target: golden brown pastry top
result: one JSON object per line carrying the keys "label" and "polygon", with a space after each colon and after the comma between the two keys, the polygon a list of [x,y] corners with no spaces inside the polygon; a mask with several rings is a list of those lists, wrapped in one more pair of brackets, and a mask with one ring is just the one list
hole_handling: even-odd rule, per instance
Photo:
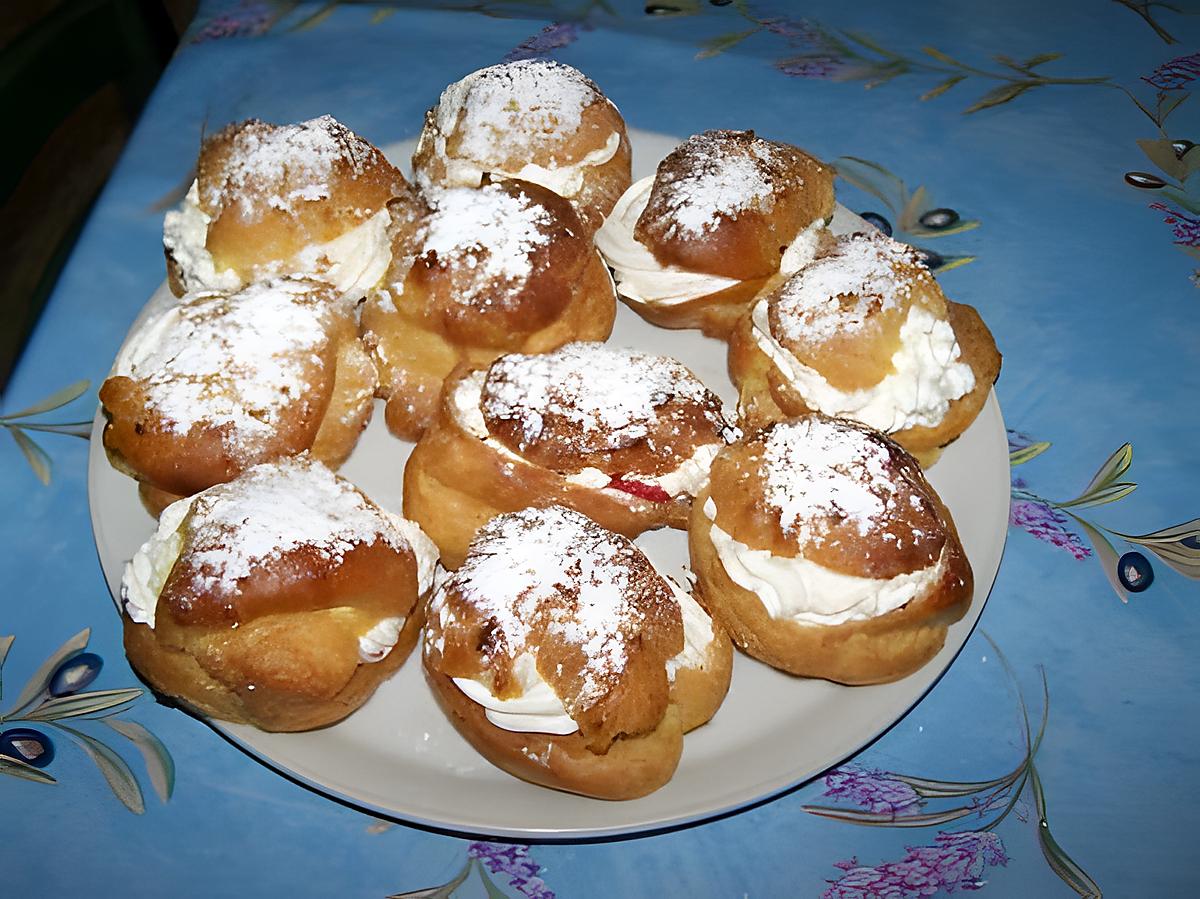
{"label": "golden brown pastry top", "polygon": [[200,208],[209,216],[207,247],[218,271],[231,267],[244,276],[255,266],[291,259],[307,247],[328,242],[359,225],[384,208],[392,198],[411,196],[411,190],[400,173],[376,148],[328,115],[294,125],[275,125],[252,119],[230,125],[204,141],[198,160],[197,184]]}
{"label": "golden brown pastry top", "polygon": [[779,270],[783,253],[801,231],[830,217],[834,208],[833,169],[796,147],[759,138],[753,131],[715,130],[691,137],[660,162],[647,206],[636,223],[633,235],[664,265],[742,280],[767,277]]}
{"label": "golden brown pastry top", "polygon": [[354,325],[349,310],[333,302],[333,289],[317,282],[293,279],[254,283],[233,294],[205,293],[189,295],[148,321],[131,336],[99,394],[109,418],[104,445],[119,454],[138,476],[173,492],[190,493],[227,479],[251,464],[309,448],[319,427],[333,391],[339,338],[353,339]]}
{"label": "golden brown pastry top", "polygon": [[442,582],[431,601],[426,636],[426,662],[443,675],[487,681],[492,693],[503,700],[521,695],[523,689],[513,674],[516,661],[524,652],[535,655],[537,672],[553,689],[592,750],[603,753],[620,734],[634,735],[655,729],[666,710],[670,691],[666,663],[684,649],[682,614],[669,586],[633,543],[567,508],[550,506],[496,516],[476,534],[464,565]]}
{"label": "golden brown pastry top", "polygon": [[916,460],[886,436],[860,423],[815,414],[769,426],[721,452],[712,466],[710,488],[717,507],[716,525],[741,543],[788,559],[800,556],[845,574],[882,580],[929,567],[939,559],[948,534],[938,500]]}
{"label": "golden brown pastry top", "polygon": [[425,322],[458,344],[483,347],[517,348],[525,336],[556,320],[572,300],[578,283],[596,252],[570,203],[543,187],[514,179],[485,185],[479,189],[459,188],[433,189],[425,195],[430,211],[420,224],[411,254],[407,245],[393,254],[400,258],[385,281],[398,306],[419,302]]}
{"label": "golden brown pastry top", "polygon": [[923,307],[937,319],[947,318],[946,300],[939,286],[911,247],[874,231],[840,237],[827,253],[796,274],[765,298],[771,336],[801,362],[819,372],[835,389],[852,390],[878,383],[881,369],[890,370],[890,361],[900,342],[900,330],[913,306]]}
{"label": "golden brown pastry top", "polygon": [[548,168],[570,165],[605,147],[613,134],[625,135],[625,125],[617,109],[587,76],[570,66],[552,60],[532,59],[505,63],[478,70],[446,88],[437,105],[427,113],[424,131],[414,159],[414,168],[419,171],[426,167],[428,157],[435,155],[451,160],[463,160],[484,171],[517,173],[530,162]]}
{"label": "golden brown pastry top", "polygon": [[677,360],[601,344],[580,342],[569,344],[549,354],[503,356],[491,364],[481,390],[481,411],[489,433],[518,455],[556,471],[577,471],[589,466],[614,475],[624,473],[659,474],[675,470],[702,445],[725,444],[735,433],[724,417],[721,401]]}
{"label": "golden brown pastry top", "polygon": [[[231,482],[210,488],[194,497],[182,527],[183,549],[159,595],[159,615],[165,609],[180,625],[233,626],[271,614],[351,607],[377,615],[408,614],[418,595],[418,564],[414,549],[393,516],[379,508],[355,487],[318,462],[300,456],[255,466]],[[402,597],[394,591],[373,590],[374,585],[387,582],[413,585],[405,611],[393,607]],[[363,595],[374,595],[392,605],[373,610],[360,608]]]}

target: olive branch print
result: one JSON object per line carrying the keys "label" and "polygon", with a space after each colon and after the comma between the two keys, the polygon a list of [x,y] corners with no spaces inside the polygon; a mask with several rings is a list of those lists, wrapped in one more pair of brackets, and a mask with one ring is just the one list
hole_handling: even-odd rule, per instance
{"label": "olive branch print", "polygon": [[932,845],[906,847],[904,859],[869,867],[855,858],[834,865],[844,872],[822,895],[822,899],[865,899],[884,895],[898,899],[919,899],[939,891],[976,890],[986,885],[985,868],[1005,864],[1009,861],[997,829],[1014,811],[1021,821],[1029,818],[1021,797],[1028,793],[1033,799],[1039,845],[1050,868],[1081,897],[1100,897],[1102,891],[1092,878],[1069,856],[1051,833],[1044,787],[1035,760],[1046,732],[1049,715],[1049,689],[1044,670],[1039,668],[1042,686],[1042,710],[1037,732],[1033,731],[1028,707],[1008,659],[990,637],[984,633],[1017,693],[1024,756],[1012,770],[985,781],[950,781],[851,766],[836,769],[825,776],[825,798],[856,805],[805,805],[804,810],[817,816],[864,826],[911,828],[938,827],[971,818],[983,822],[967,829],[937,832]]}
{"label": "olive branch print", "polygon": [[751,27],[715,36],[702,44],[696,59],[706,59],[725,52],[757,34],[766,33],[784,42],[791,54],[775,61],[774,66],[786,76],[840,81],[861,81],[868,90],[903,76],[932,76],[938,80],[919,97],[923,101],[931,100],[970,80],[995,83],[963,110],[968,114],[1004,104],[1034,90],[1049,86],[1105,85],[1115,87],[1110,76],[1065,76],[1044,74],[1042,67],[1063,57],[1060,53],[1043,53],[1021,60],[1000,53],[991,57],[996,66],[987,68],[963,62],[932,46],[921,47],[922,56],[907,55],[887,48],[870,35],[856,31],[828,28],[812,20],[762,15],[746,0],[736,0],[730,5]]}
{"label": "olive branch print", "polygon": [[[1113,539],[1144,549],[1169,567],[1190,579],[1200,579],[1200,518],[1144,534],[1128,534],[1108,528],[1082,515],[1081,510],[1119,501],[1137,489],[1136,483],[1125,479],[1133,460],[1133,446],[1127,442],[1109,456],[1078,495],[1066,500],[1050,500],[1032,491],[1023,478],[1013,475],[1010,524],[1021,528],[1038,538],[1067,550],[1080,561],[1091,554],[1080,538],[1067,525],[1072,520],[1088,538],[1114,591],[1122,602],[1128,602],[1130,593],[1141,593],[1154,581],[1154,570],[1146,555],[1135,549],[1119,555],[1113,545]],[[1010,465],[1015,468],[1036,458],[1052,446],[1049,442],[1035,441],[1018,432],[1009,431]]]}
{"label": "olive branch print", "polygon": [[1114,0],[1112,1],[1131,10],[1141,17],[1165,43],[1170,44],[1178,43],[1177,39],[1161,25],[1156,21],[1153,11],[1155,7],[1181,14],[1187,12],[1174,4],[1153,0]]}
{"label": "olive branch print", "polygon": [[[829,28],[813,20],[761,14],[748,0],[732,0],[731,5],[749,27],[724,33],[701,43],[696,59],[707,59],[726,52],[758,34],[768,34],[784,43],[792,54],[775,60],[775,67],[788,76],[836,81],[861,81],[868,90],[903,76],[926,76],[940,79],[919,96],[922,101],[932,100],[964,83],[990,82],[994,85],[963,110],[968,114],[1005,104],[1036,89],[1054,85],[1093,86],[1122,92],[1155,126],[1159,135],[1136,141],[1156,171],[1128,171],[1124,177],[1131,187],[1160,193],[1162,199],[1150,204],[1170,227],[1179,249],[1200,260],[1200,179],[1191,178],[1200,167],[1200,155],[1193,141],[1169,134],[1166,120],[1187,100],[1191,83],[1200,76],[1200,53],[1176,56],[1141,79],[1155,90],[1153,100],[1141,100],[1133,90],[1107,76],[1060,76],[1046,73],[1044,67],[1062,58],[1062,53],[1042,53],[1020,60],[1005,54],[993,54],[991,67],[966,63],[931,45],[921,48],[921,56],[893,51],[871,36],[857,31]],[[1154,18],[1155,7],[1179,13],[1191,12],[1165,3],[1114,0],[1141,16],[1168,45],[1177,41]],[[1200,267],[1193,271],[1192,281],[1200,288]]]}
{"label": "olive branch print", "polygon": [[[107,741],[113,734],[132,744],[142,756],[151,786],[163,802],[167,802],[173,792],[175,776],[174,760],[162,742],[140,723],[116,718],[144,694],[141,688],[86,690],[97,678],[104,664],[100,656],[86,651],[91,629],[85,629],[67,641],[31,676],[12,706],[0,715],[0,773],[48,785],[59,782],[47,769],[57,756],[50,731],[65,735],[91,759],[118,800],[130,811],[138,815],[146,810],[142,789],[129,764]],[[2,699],[4,663],[15,637],[0,637],[0,695]]]}
{"label": "olive branch print", "polygon": [[[1191,140],[1173,136],[1168,129],[1168,118],[1190,98],[1191,83],[1200,77],[1200,52],[1170,59],[1141,80],[1155,90],[1153,101],[1143,101],[1131,90],[1122,88],[1127,97],[1153,124],[1158,132],[1156,137],[1138,139],[1137,144],[1156,171],[1129,171],[1124,174],[1124,180],[1130,187],[1155,193],[1163,198],[1149,204],[1150,208],[1162,214],[1164,223],[1171,227],[1176,247],[1200,260],[1200,179],[1192,178],[1200,167],[1200,152]],[[1200,267],[1193,272],[1192,281],[1200,287]]]}
{"label": "olive branch print", "polygon": [[88,440],[92,424],[90,420],[51,423],[30,420],[42,414],[62,408],[82,396],[89,389],[90,381],[80,380],[61,389],[50,396],[18,412],[0,415],[0,427],[9,432],[37,477],[45,486],[51,482],[52,464],[49,455],[33,438],[29,432],[64,434]]}

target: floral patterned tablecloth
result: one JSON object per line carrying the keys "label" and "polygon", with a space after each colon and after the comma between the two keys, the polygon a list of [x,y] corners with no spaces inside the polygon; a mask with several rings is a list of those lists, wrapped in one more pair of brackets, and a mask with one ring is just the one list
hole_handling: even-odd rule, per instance
{"label": "floral patterned tablecloth", "polygon": [[[1200,192],[1197,105],[1186,102],[1200,85],[1200,18],[1188,2],[805,3],[803,12],[758,0],[619,2],[274,3],[205,1],[102,196],[3,399],[0,495],[0,674],[0,889],[5,895],[198,896],[723,896],[924,897],[978,889],[999,896],[1194,896],[1190,862],[1197,833],[1200,608],[1200,483],[1191,472],[1200,435],[1194,380],[1200,353]],[[153,702],[128,667],[91,539],[81,427],[128,324],[162,278],[161,214],[186,188],[201,132],[250,115],[284,123],[330,111],[379,145],[411,137],[443,85],[486,63],[548,55],[587,71],[638,128],[683,135],[718,126],[745,128],[802,145],[838,166],[842,202],[883,217],[898,237],[923,249],[949,295],[981,309],[1006,357],[997,391],[1010,429],[1013,503],[1006,556],[980,625],[949,672],[912,712],[853,760],[780,798],[700,826],[615,842],[529,845],[475,841],[379,820],[307,790],[250,759],[197,721]]]}

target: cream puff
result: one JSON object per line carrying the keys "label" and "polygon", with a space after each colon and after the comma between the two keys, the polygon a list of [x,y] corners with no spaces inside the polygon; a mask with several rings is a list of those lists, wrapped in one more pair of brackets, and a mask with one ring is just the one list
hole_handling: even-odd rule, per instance
{"label": "cream puff", "polygon": [[370,296],[362,311],[362,331],[379,369],[387,425],[396,436],[415,440],[434,420],[443,381],[460,362],[484,366],[505,352],[543,353],[575,340],[605,340],[611,332],[617,306],[610,276],[570,204],[544,187],[513,179],[473,189],[455,188],[427,192],[429,211],[419,222],[415,239],[402,247],[397,243],[394,264],[382,286]]}
{"label": "cream puff", "polygon": [[148,507],[154,515],[173,500],[229,480],[256,463],[305,452],[334,467],[349,455],[370,418],[377,384],[375,370],[358,335],[352,308],[334,302],[335,289],[321,282],[282,279],[250,285],[233,294],[192,293],[149,318],[128,338],[99,394],[107,421],[102,439],[112,465],[138,480]]}
{"label": "cream puff", "polygon": [[593,343],[572,343],[547,354],[508,354],[485,367],[461,367],[447,380],[437,419],[416,445],[405,468],[405,510],[438,544],[445,567],[459,566],[475,531],[493,516],[535,505],[560,504],[584,513],[604,527],[630,537],[659,526],[685,528],[691,503],[705,482],[713,456],[740,434],[726,417],[720,400],[680,363],[670,358]]}
{"label": "cream puff", "polygon": [[739,391],[739,411],[747,428],[813,411],[860,421],[891,436],[927,466],[936,461],[943,447],[961,435],[977,416],[1000,369],[1001,358],[989,330],[972,307],[948,301],[912,248],[875,232],[842,236],[830,251],[757,302],[739,323],[730,339],[729,372]]}
{"label": "cream puff", "polygon": [[948,626],[963,617],[974,594],[972,572],[951,517],[912,456],[887,437],[857,422],[814,415],[777,423],[723,450],[713,463],[709,485],[694,503],[689,530],[689,549],[700,601],[743,651],[787,673],[857,685],[893,681],[916,670],[930,660],[944,644]]}
{"label": "cream puff", "polygon": [[172,504],[163,513],[156,532],[127,565],[121,587],[126,652],[133,667],[157,691],[202,714],[274,731],[305,730],[333,723],[355,710],[402,664],[416,642],[423,620],[423,597],[430,590],[437,551],[416,525],[384,510],[318,462],[302,457],[252,467],[234,480]]}
{"label": "cream puff", "polygon": [[716,130],[691,137],[660,162],[655,175],[638,181],[622,196],[596,236],[596,244],[614,271],[620,296],[647,321],[667,328],[698,328],[711,336],[724,338],[756,295],[781,277],[797,271],[814,258],[822,242],[830,239],[825,226],[834,212],[833,169],[796,147],[760,138],[752,131]]}
{"label": "cream puff", "polygon": [[629,799],[650,793],[671,779],[680,757],[683,733],[711,719],[727,692],[732,663],[730,642],[698,604],[672,581],[659,575],[636,546],[570,509],[553,506],[500,515],[480,530],[462,567],[439,583],[430,602],[424,645],[425,674],[440,704],[459,732],[493,764],[526,781],[598,798]]}
{"label": "cream puff", "polygon": [[306,274],[329,282],[349,301],[356,302],[381,279],[390,262],[392,216],[387,208],[390,201],[411,204],[414,194],[399,171],[375,147],[328,115],[297,124],[279,126],[252,119],[231,125],[203,141],[197,164],[197,176],[180,208],[166,214],[163,237],[170,287],[177,297],[196,290],[233,291],[250,282],[277,275]]}
{"label": "cream puff", "polygon": [[541,185],[570,201],[587,229],[593,232],[631,183],[631,152],[624,122],[618,110],[591,80],[574,68],[552,60],[532,59],[505,63],[478,70],[446,88],[437,105],[429,111],[413,159],[414,177],[422,187],[479,187],[482,183],[514,178]]}

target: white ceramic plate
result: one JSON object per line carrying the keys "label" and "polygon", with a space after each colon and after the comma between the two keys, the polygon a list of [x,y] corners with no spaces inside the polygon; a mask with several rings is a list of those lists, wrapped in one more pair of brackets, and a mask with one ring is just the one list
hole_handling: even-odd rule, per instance
{"label": "white ceramic plate", "polygon": [[[975,574],[976,593],[968,615],[950,629],[945,647],[917,673],[892,684],[855,688],[788,676],[738,654],[729,695],[711,722],[686,736],[682,760],[672,781],[649,797],[623,802],[595,800],[532,786],[496,769],[478,755],[441,714],[422,677],[419,652],[357,712],[336,726],[300,734],[274,734],[243,726],[211,721],[214,727],[256,758],[317,790],[386,817],[473,834],[533,839],[578,838],[631,834],[696,821],[750,805],[810,779],[858,751],[902,717],[946,670],[969,636],[983,608],[1000,563],[1007,527],[1009,491],[1008,443],[994,392],[976,421],[930,472],[930,480],[951,510]],[[154,529],[154,522],[140,504],[134,482],[109,467],[101,444],[103,416],[97,413],[89,460],[89,494],[95,539],[109,590],[117,597],[123,567]],[[611,343],[676,356],[728,402],[737,397],[726,373],[724,344],[693,332],[656,329],[621,305]],[[411,446],[388,435],[380,408],[342,473],[386,508],[401,509],[403,467]],[[644,535],[637,541],[663,572],[677,574],[688,564],[685,533],[665,530]],[[677,140],[634,130],[634,178],[649,174]],[[834,231],[854,230],[862,223],[840,206],[834,221]],[[393,160],[406,161],[415,141],[387,148]],[[146,306],[171,301],[165,284]]]}

